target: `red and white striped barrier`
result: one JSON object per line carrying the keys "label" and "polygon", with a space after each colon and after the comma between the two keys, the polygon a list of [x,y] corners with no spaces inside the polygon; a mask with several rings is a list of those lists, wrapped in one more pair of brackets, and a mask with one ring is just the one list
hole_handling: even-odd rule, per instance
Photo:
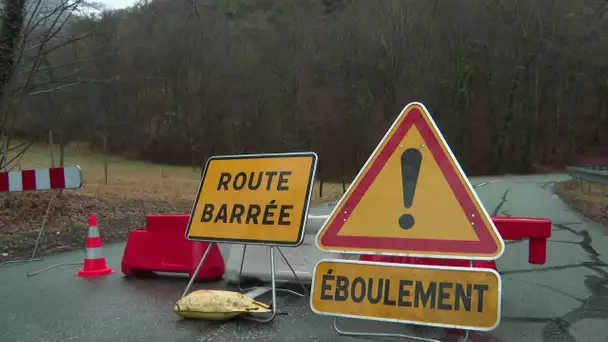
{"label": "red and white striped barrier", "polygon": [[27,170],[4,172],[0,172],[0,192],[12,192],[37,191],[57,189],[76,189],[82,187],[82,173],[80,167],[76,166],[69,166],[61,168],[43,168]]}

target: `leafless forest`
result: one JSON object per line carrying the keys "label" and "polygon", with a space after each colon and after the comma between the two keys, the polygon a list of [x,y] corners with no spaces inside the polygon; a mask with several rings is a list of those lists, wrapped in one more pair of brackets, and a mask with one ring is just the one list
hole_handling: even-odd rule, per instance
{"label": "leafless forest", "polygon": [[[23,6],[23,0],[3,0],[0,71],[2,134],[5,149],[24,149],[28,145],[11,142],[45,140],[50,129],[59,146],[75,141],[89,142],[93,148],[158,162],[201,165],[213,154],[314,150],[320,155],[319,176],[326,180],[351,180],[405,104],[419,100],[428,107],[468,175],[531,172],[538,166],[558,167],[578,162],[583,157],[601,157],[608,149],[608,3],[604,0],[425,0],[152,0],[126,10],[94,12],[93,5],[80,0],[54,3],[41,2]],[[4,158],[3,167],[16,162]]]}

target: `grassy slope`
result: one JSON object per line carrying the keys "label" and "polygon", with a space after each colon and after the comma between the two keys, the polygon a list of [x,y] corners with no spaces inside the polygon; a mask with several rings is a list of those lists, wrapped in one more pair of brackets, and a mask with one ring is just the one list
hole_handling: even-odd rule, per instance
{"label": "grassy slope", "polygon": [[556,184],[556,192],[571,205],[587,217],[601,222],[605,225],[608,225],[608,186],[603,190],[601,184],[585,182],[582,185],[572,180],[569,180]]}
{"label": "grassy slope", "polygon": [[[197,193],[200,180],[201,170],[190,167],[161,165],[132,160],[117,156],[108,156],[108,185],[104,181],[104,156],[91,152],[84,146],[70,145],[66,150],[65,165],[78,165],[83,169],[84,186],[76,192],[90,196],[160,201],[193,201]],[[49,167],[49,149],[47,145],[38,144],[32,146],[21,160],[20,165],[22,169],[41,167]],[[316,203],[338,198],[342,195],[342,188],[341,184],[324,183],[323,198],[319,197],[319,186],[318,181],[314,188],[312,202]],[[58,151],[54,163],[58,164]]]}
{"label": "grassy slope", "polygon": [[[49,216],[45,226],[39,254],[45,254],[57,251],[83,248],[86,237],[87,217],[92,214],[98,215],[104,243],[124,240],[132,229],[140,227],[144,224],[145,215],[149,213],[189,213],[200,183],[200,170],[188,167],[157,165],[115,156],[108,157],[108,185],[104,180],[104,156],[90,151],[86,146],[71,145],[66,148],[65,165],[80,165],[84,180],[82,189],[64,191],[63,197],[53,199]],[[0,209],[0,262],[30,255],[47,208],[51,199],[51,192],[28,192],[19,194],[11,194],[11,208]],[[28,169],[49,166],[49,147],[44,144],[36,144],[31,147],[19,162],[20,169]],[[342,185],[325,183],[323,191],[323,198],[319,197],[319,184],[315,184],[312,202],[317,203],[339,198],[342,194]],[[59,157],[57,152],[55,164],[59,163]]]}

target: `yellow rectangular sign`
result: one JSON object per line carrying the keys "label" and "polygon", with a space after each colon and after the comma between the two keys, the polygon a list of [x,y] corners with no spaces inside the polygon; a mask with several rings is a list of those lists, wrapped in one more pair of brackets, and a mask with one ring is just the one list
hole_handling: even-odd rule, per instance
{"label": "yellow rectangular sign", "polygon": [[343,317],[444,327],[487,331],[495,328],[500,323],[501,289],[501,278],[495,270],[488,269],[381,263],[346,260],[320,260],[315,267],[311,292],[311,308],[315,313]]}
{"label": "yellow rectangular sign", "polygon": [[296,153],[259,154],[224,156],[216,156],[209,159],[207,163],[185,235],[189,240],[285,246],[298,246],[303,241],[307,215],[318,156],[312,152]]}

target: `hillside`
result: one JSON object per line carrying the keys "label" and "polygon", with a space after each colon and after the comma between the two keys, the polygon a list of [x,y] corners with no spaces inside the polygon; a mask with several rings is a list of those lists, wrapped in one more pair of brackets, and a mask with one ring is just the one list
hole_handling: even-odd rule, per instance
{"label": "hillside", "polygon": [[[595,147],[608,145],[608,59],[608,46],[604,42],[608,29],[603,2],[539,1],[534,2],[474,1],[423,1],[265,0],[179,1],[157,0],[142,2],[135,7],[71,21],[62,31],[63,37],[75,37],[67,47],[52,39],[48,44],[57,46],[37,68],[35,79],[43,85],[32,90],[19,111],[14,134],[27,139],[46,139],[46,130],[52,129],[59,144],[85,140],[98,151],[124,153],[153,162],[200,166],[212,154],[313,150],[320,155],[320,178],[341,181],[352,179],[405,103],[421,100],[430,110],[469,175],[534,172],[539,166],[562,167],[584,157],[604,154]],[[26,58],[24,68],[32,62]]]}

